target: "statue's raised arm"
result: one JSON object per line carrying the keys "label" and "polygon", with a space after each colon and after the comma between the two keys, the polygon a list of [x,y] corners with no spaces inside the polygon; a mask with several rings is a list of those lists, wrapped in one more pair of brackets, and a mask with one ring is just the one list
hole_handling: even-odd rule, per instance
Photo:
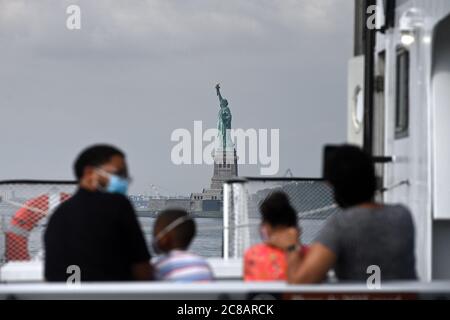
{"label": "statue's raised arm", "polygon": [[215,88],[216,88],[216,92],[218,97],[219,97],[219,101],[222,102],[223,99],[220,92],[220,84],[217,84]]}

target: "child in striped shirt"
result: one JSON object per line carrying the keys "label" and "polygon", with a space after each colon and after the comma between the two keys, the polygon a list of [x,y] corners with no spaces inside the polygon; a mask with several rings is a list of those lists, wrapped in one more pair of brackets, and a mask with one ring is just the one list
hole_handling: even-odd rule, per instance
{"label": "child in striped shirt", "polygon": [[171,209],[160,213],[154,225],[154,233],[153,248],[156,253],[162,254],[156,261],[154,265],[155,271],[155,280],[161,280],[183,282],[207,282],[213,280],[213,274],[209,265],[205,259],[188,251],[188,248],[195,236],[196,230],[196,226],[194,221],[185,210]]}

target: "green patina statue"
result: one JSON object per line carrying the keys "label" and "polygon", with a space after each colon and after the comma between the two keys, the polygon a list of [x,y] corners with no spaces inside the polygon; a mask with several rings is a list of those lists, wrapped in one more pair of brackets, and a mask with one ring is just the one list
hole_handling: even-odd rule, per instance
{"label": "green patina statue", "polygon": [[228,101],[221,96],[220,89],[220,84],[217,84],[215,88],[216,88],[217,95],[219,98],[220,106],[220,110],[219,110],[217,127],[219,132],[217,137],[220,139],[221,145],[224,151],[228,148],[232,148],[232,144],[230,132],[231,126],[232,117],[231,112],[228,106]]}

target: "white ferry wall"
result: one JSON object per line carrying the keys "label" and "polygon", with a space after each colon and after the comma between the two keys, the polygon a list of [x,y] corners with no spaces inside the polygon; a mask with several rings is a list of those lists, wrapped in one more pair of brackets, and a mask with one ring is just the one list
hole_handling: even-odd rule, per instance
{"label": "white ferry wall", "polygon": [[[433,163],[432,167],[434,176],[433,185],[433,249],[434,264],[433,265],[433,278],[438,279],[446,279],[450,278],[450,254],[448,245],[450,244],[450,13],[435,26],[433,36],[433,48],[431,76],[431,95],[433,138],[432,152],[433,156]],[[446,4],[449,11],[450,4],[448,0]]]}
{"label": "white ferry wall", "polygon": [[[426,281],[437,279],[450,279],[450,205],[450,0],[397,0],[395,27],[383,33],[377,31],[375,57],[375,74],[384,74],[384,91],[381,98],[375,93],[374,117],[382,116],[384,121],[376,121],[373,130],[375,136],[374,149],[378,156],[392,156],[394,161],[383,166],[383,187],[389,190],[383,194],[383,200],[387,203],[401,203],[409,207],[413,213],[416,230],[416,250],[417,268],[420,279]],[[408,50],[410,59],[409,102],[409,127],[408,134],[400,138],[396,136],[395,131],[397,55],[400,49]],[[361,57],[356,57],[351,60],[349,71],[349,103],[348,138],[351,143],[361,144],[361,129],[357,130],[354,123],[355,115],[355,83],[361,83],[361,72],[355,72],[354,66]],[[414,29],[415,42],[408,46],[402,44],[399,23],[405,13],[413,8],[421,13],[424,23]],[[381,149],[376,141],[383,135]],[[384,64],[385,70],[379,70]],[[401,184],[407,180],[409,184]]]}

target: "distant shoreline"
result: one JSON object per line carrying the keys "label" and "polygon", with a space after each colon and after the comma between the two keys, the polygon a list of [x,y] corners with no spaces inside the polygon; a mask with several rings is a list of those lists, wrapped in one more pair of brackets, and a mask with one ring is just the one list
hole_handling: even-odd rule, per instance
{"label": "distant shoreline", "polygon": [[[217,211],[213,212],[194,212],[190,214],[195,218],[212,218],[220,219],[224,218],[222,212],[218,212]],[[136,211],[137,216],[140,217],[156,218],[158,212],[152,211]]]}

